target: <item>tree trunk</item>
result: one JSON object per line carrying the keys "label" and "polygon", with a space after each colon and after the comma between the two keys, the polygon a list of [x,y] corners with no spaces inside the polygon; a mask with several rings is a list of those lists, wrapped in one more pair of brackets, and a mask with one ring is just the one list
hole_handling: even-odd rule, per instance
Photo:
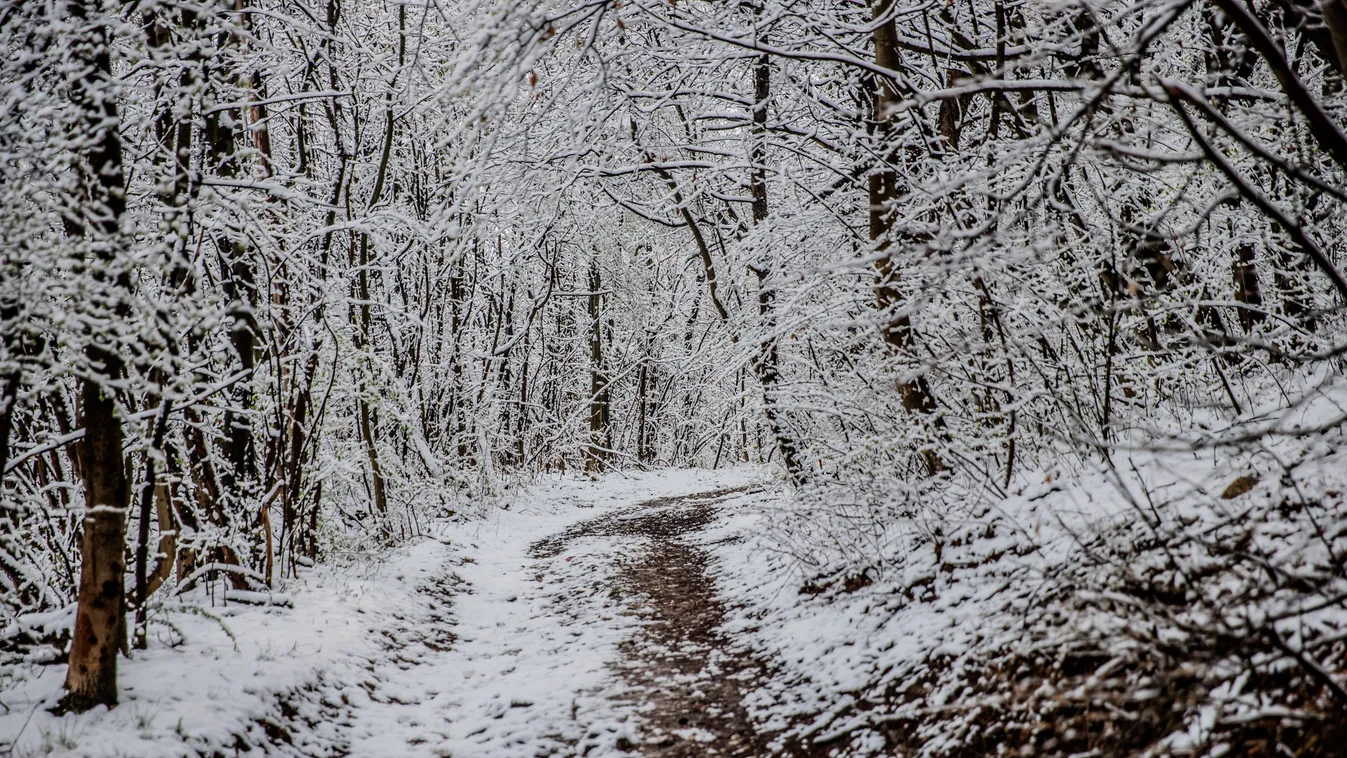
{"label": "tree trunk", "polygon": [[[145,456],[144,481],[140,495],[138,529],[134,566],[136,585],[134,646],[138,649],[145,649],[147,644],[146,633],[147,615],[146,602],[150,594],[148,570],[149,554],[148,550],[150,514],[156,489],[156,456],[162,452],[172,402],[160,391],[161,409],[153,428],[151,445]],[[165,523],[160,511],[160,530],[165,531]]]}
{"label": "tree trunk", "polygon": [[[7,333],[5,337],[6,357],[12,364],[12,368],[6,372],[0,380],[4,384],[0,391],[0,486],[3,485],[4,473],[8,463],[10,444],[15,409],[18,401],[18,394],[22,378],[22,372],[19,360],[20,340],[16,334]],[[11,307],[0,307],[0,322],[9,322],[17,315],[18,306]]]}
{"label": "tree trunk", "polygon": [[[98,705],[114,706],[118,699],[116,672],[117,654],[125,640],[124,556],[128,486],[124,460],[123,435],[111,387],[123,374],[122,358],[104,342],[109,337],[90,326],[85,354],[90,372],[80,380],[84,434],[78,449],[85,501],[77,609],[64,695],[56,710],[81,712]],[[130,289],[129,275],[112,272],[122,243],[121,222],[126,208],[120,125],[110,51],[109,28],[100,17],[73,44],[69,55],[83,77],[72,84],[72,97],[83,112],[82,130],[89,135],[81,181],[87,207],[82,215],[90,223],[69,229],[74,244],[94,240],[92,274],[120,316],[126,316],[125,291]],[[76,29],[84,29],[96,4],[77,1],[68,6]]]}
{"label": "tree trunk", "polygon": [[[771,274],[767,255],[761,254],[757,265],[752,268],[758,282],[758,311],[764,334],[752,364],[763,391],[763,413],[774,436],[787,473],[796,484],[803,484],[806,478],[795,441],[785,433],[778,404],[778,390],[780,382],[779,355],[774,306],[775,293],[769,282]],[[750,187],[752,199],[752,216],[755,227],[765,222],[768,214],[768,201],[766,167],[766,127],[768,103],[770,96],[770,59],[763,55],[758,57],[754,70],[754,103],[752,113],[752,135]]]}
{"label": "tree trunk", "polygon": [[650,364],[649,349],[649,343],[647,342],[638,368],[636,397],[637,419],[636,449],[637,459],[641,464],[649,464],[653,458],[651,448],[651,436],[649,432],[649,368]]}
{"label": "tree trunk", "polygon": [[[910,316],[899,311],[905,301],[899,286],[899,275],[891,250],[893,233],[892,206],[899,195],[898,176],[891,163],[899,156],[885,152],[884,157],[870,174],[868,187],[869,205],[869,235],[876,253],[876,308],[885,321],[882,327],[883,337],[891,352],[901,355],[912,348],[913,338]],[[895,23],[890,13],[893,0],[871,0],[873,18],[877,23],[873,32],[876,65],[895,71],[901,67]],[[900,101],[892,81],[878,75],[875,79],[874,103],[875,138],[882,151],[890,151],[888,138],[893,126],[893,113]],[[905,410],[921,414],[932,414],[936,409],[936,401],[924,376],[919,374],[916,378],[898,381],[898,388]],[[930,474],[936,474],[946,468],[937,453],[927,448],[921,452]]]}
{"label": "tree trunk", "polygon": [[[229,301],[227,310],[231,319],[230,342],[239,360],[239,368],[248,375],[232,385],[229,392],[230,402],[223,419],[228,465],[222,473],[220,497],[228,503],[244,503],[255,493],[257,476],[252,421],[253,396],[251,375],[256,365],[256,345],[260,331],[256,316],[258,300],[256,277],[250,258],[251,250],[242,236],[228,233],[216,238],[222,286]],[[208,114],[205,120],[207,141],[212,163],[224,178],[235,179],[246,175],[238,151],[237,125],[244,125],[242,108],[233,107]],[[220,80],[233,82],[236,87],[246,87],[249,83],[236,71],[221,71]],[[232,32],[225,40],[226,45],[239,44]],[[245,14],[238,13],[240,26],[247,27]],[[232,93],[222,92],[225,99],[232,99]],[[236,2],[236,9],[242,10],[243,4]]]}
{"label": "tree trunk", "polygon": [[590,441],[585,470],[592,472],[600,472],[604,470],[612,446],[610,416],[610,393],[604,353],[603,338],[601,279],[596,260],[590,263],[589,282],[588,311],[591,323],[590,344],[591,372],[590,401]]}
{"label": "tree trunk", "polygon": [[[372,507],[377,514],[387,513],[386,485],[379,459],[372,414],[366,394],[368,389],[362,380],[359,390],[359,402],[360,430],[371,471],[372,489]],[[370,304],[369,270],[370,266],[370,245],[368,233],[362,231],[360,239],[360,267],[358,271],[359,348],[372,352],[372,316]],[[385,102],[385,128],[380,159],[367,211],[377,206],[381,200],[386,183],[396,124],[393,106],[393,93],[397,78],[397,72],[388,86]],[[405,61],[405,47],[406,7],[399,5],[399,74]]]}

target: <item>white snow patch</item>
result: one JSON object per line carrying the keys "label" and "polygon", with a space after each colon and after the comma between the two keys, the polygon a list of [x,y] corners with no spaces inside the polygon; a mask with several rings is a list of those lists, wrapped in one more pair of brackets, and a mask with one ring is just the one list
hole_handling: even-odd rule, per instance
{"label": "white snow patch", "polygon": [[[483,519],[466,523],[436,523],[428,537],[384,555],[349,557],[280,582],[276,593],[211,599],[204,588],[156,608],[150,628],[150,648],[120,661],[121,705],[57,717],[47,711],[61,696],[65,667],[28,662],[0,670],[0,750],[15,756],[135,756],[147,758],[201,754],[327,754],[338,746],[355,756],[453,756],[457,758],[548,755],[574,745],[591,756],[628,755],[617,746],[635,742],[637,714],[621,701],[623,686],[609,666],[638,622],[603,590],[618,552],[609,539],[577,540],[556,558],[536,560],[527,555],[531,544],[582,521],[656,497],[677,496],[744,484],[762,475],[754,468],[612,475],[596,481],[552,479],[529,488]],[[423,589],[446,579],[458,587],[447,608]],[[73,623],[69,611],[23,620],[34,629]]]}

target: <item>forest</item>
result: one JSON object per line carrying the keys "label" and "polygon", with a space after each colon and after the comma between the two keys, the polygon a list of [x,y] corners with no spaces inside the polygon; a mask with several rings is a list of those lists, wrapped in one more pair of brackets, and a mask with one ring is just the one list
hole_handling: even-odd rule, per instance
{"label": "forest", "polygon": [[1347,4],[1342,0],[478,0],[0,0],[0,753],[13,755],[592,756],[1341,756],[1347,749],[1347,312]]}

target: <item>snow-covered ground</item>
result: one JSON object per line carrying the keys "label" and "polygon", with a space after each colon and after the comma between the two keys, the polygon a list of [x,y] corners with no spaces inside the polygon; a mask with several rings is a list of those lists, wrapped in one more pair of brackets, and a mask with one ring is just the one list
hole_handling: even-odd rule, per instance
{"label": "snow-covered ground", "polygon": [[[1313,669],[1263,683],[1258,672],[1300,672],[1294,657],[1265,640],[1280,635],[1286,651],[1302,648],[1333,658],[1347,629],[1341,569],[1347,531],[1341,520],[1347,483],[1347,438],[1339,433],[1302,439],[1292,434],[1246,450],[1139,450],[1117,453],[1111,463],[1065,471],[1057,467],[1020,472],[1007,497],[995,502],[885,521],[881,512],[862,529],[871,545],[831,564],[808,566],[791,541],[817,547],[846,510],[837,499],[810,502],[781,490],[727,504],[701,542],[712,553],[720,591],[730,611],[725,631],[776,667],[776,674],[745,701],[761,727],[845,756],[894,756],[896,738],[917,755],[976,754],[992,714],[1043,708],[1025,718],[1044,732],[1074,729],[1070,706],[1057,714],[1042,701],[1079,697],[1099,708],[1116,694],[1143,709],[1149,697],[1174,720],[1145,741],[1159,754],[1223,755],[1230,747],[1222,733],[1269,719],[1273,730],[1318,721],[1314,707],[1299,716],[1295,703],[1318,687]],[[1282,425],[1312,427],[1341,414],[1341,398],[1322,398]],[[1172,665],[1188,699],[1172,706],[1154,693]],[[1076,654],[1099,667],[1074,679],[1060,663]],[[1026,664],[1036,658],[1054,670],[1039,680]],[[994,682],[1006,661],[1014,661],[1005,682]],[[1130,667],[1162,659],[1159,667],[1132,672]],[[1098,727],[1091,740],[1108,739],[1107,728]]]}
{"label": "snow-covered ground", "polygon": [[302,754],[306,755],[499,757],[583,753],[591,756],[622,755],[635,733],[636,706],[622,699],[624,686],[610,666],[637,623],[604,585],[622,551],[605,538],[573,541],[555,558],[531,559],[529,546],[582,521],[653,498],[682,495],[745,484],[761,474],[752,469],[611,475],[600,481],[554,480],[529,488],[480,521],[434,524],[432,534],[383,556],[347,560],[307,570],[277,589],[283,604],[267,607],[219,602],[197,594],[159,608],[150,627],[150,648],[120,663],[122,702],[116,709],[55,717],[46,710],[59,699],[65,667],[34,662],[0,672],[0,749],[12,755],[138,756]]}
{"label": "snow-covered ground", "polygon": [[[1209,660],[1199,678],[1182,672],[1183,707],[1156,706],[1166,713],[1143,744],[1198,754],[1220,755],[1222,725],[1252,723],[1287,710],[1304,686],[1292,677],[1268,686],[1240,665],[1295,671],[1287,657],[1265,649],[1268,634],[1290,649],[1314,649],[1330,661],[1347,625],[1341,603],[1320,602],[1347,591],[1334,567],[1347,551],[1347,455],[1341,434],[1305,442],[1293,437],[1241,453],[1142,449],[1100,465],[1020,471],[1006,497],[930,513],[871,512],[869,550],[839,549],[834,563],[801,561],[800,545],[822,546],[833,519],[865,509],[793,493],[761,469],[615,474],[598,481],[558,480],[540,483],[475,521],[437,523],[433,534],[383,556],[313,568],[279,588],[281,605],[213,605],[200,593],[157,610],[149,649],[122,663],[123,705],[82,715],[52,716],[65,667],[32,662],[0,673],[0,742],[18,756],[326,755],[472,757],[663,755],[654,739],[716,739],[716,735],[654,728],[653,681],[633,685],[631,643],[651,617],[627,572],[650,554],[621,524],[673,516],[673,511],[621,512],[646,501],[721,490],[707,508],[716,517],[677,534],[715,584],[716,661],[735,654],[762,666],[730,696],[778,746],[841,751],[846,756],[893,756],[897,738],[934,757],[976,744],[989,722],[1013,737],[1020,724],[1061,726],[1056,745],[1110,738],[1107,725],[1086,736],[1070,731],[1075,700],[1141,709],[1173,661]],[[1263,578],[1270,567],[1290,578],[1280,584]],[[1037,746],[1035,731],[1016,744]]]}

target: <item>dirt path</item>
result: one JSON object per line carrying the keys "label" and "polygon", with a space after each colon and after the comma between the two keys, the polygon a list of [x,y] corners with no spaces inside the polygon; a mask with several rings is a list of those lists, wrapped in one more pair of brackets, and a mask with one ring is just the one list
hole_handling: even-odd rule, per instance
{"label": "dirt path", "polygon": [[755,490],[748,486],[681,497],[652,500],[581,524],[533,545],[530,556],[541,561],[559,558],[570,541],[588,537],[626,537],[613,548],[631,552],[620,561],[613,590],[628,602],[632,611],[644,621],[639,633],[620,647],[623,657],[617,668],[634,693],[631,698],[645,722],[639,739],[627,748],[647,758],[690,758],[704,756],[776,756],[769,746],[772,735],[757,733],[742,700],[769,672],[767,665],[718,631],[725,619],[725,608],[716,597],[714,582],[708,572],[709,556],[690,539],[710,523],[722,501],[730,497]]}
{"label": "dirt path", "polygon": [[[88,714],[77,726],[50,720],[14,730],[26,743],[14,755],[46,755],[53,744],[88,745],[76,755],[103,755],[105,745],[119,745],[127,755],[274,756],[281,758],[637,758],[803,756],[801,750],[775,749],[774,734],[758,733],[747,705],[766,694],[778,671],[725,626],[735,610],[722,605],[712,532],[729,535],[716,516],[758,499],[746,472],[679,474],[623,477],[603,482],[560,482],[518,499],[484,518],[453,525],[374,559],[317,568],[286,587],[293,602],[273,607],[235,606],[204,611],[170,627],[176,637],[125,664],[126,699],[115,711]],[[27,704],[26,719],[57,694],[40,673],[0,707],[0,727],[15,702]]]}
{"label": "dirt path", "polygon": [[[746,486],[640,502],[576,524],[538,541],[505,541],[517,547],[458,558],[422,578],[415,605],[392,615],[379,631],[379,652],[309,686],[283,694],[272,714],[257,720],[233,747],[241,754],[258,747],[273,755],[313,758],[428,754],[453,758],[632,756],[647,758],[811,758],[810,750],[772,742],[780,735],[757,731],[744,701],[773,675],[769,664],[722,631],[728,612],[717,596],[714,569],[702,536],[720,508],[757,488]],[[498,697],[481,694],[498,688]]]}

